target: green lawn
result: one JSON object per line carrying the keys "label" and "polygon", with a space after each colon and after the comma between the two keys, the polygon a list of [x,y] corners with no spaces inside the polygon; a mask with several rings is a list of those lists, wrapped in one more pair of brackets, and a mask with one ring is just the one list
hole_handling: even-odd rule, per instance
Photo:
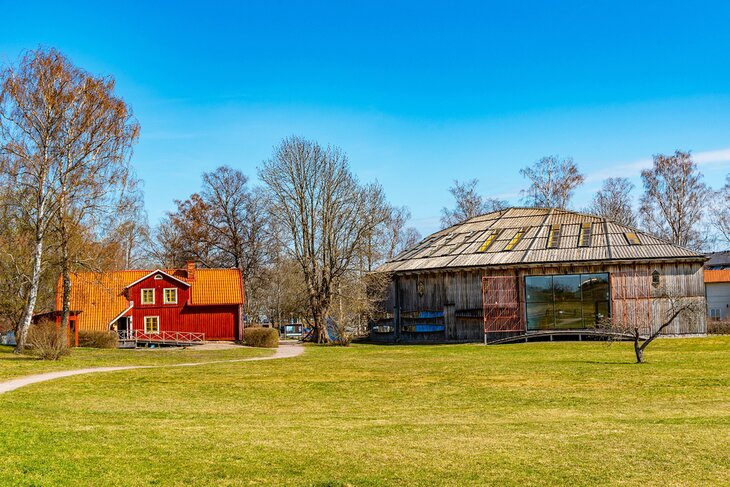
{"label": "green lawn", "polygon": [[0,396],[0,482],[40,485],[395,485],[407,484],[586,485],[730,485],[730,336],[702,339],[660,339],[647,350],[647,364],[635,365],[630,344],[576,343],[539,343],[484,347],[480,345],[308,347],[305,355],[294,359],[207,365],[191,368],[146,369],[76,377],[38,384]]}
{"label": "green lawn", "polygon": [[269,355],[274,352],[269,349],[237,348],[226,350],[196,350],[194,346],[186,349],[145,349],[131,350],[79,348],[73,350],[71,355],[63,357],[56,361],[44,361],[28,355],[15,355],[11,346],[0,345],[0,381],[6,380],[26,375],[62,370],[66,370],[93,367],[125,365],[160,365],[193,362],[202,362],[218,360],[227,360]]}

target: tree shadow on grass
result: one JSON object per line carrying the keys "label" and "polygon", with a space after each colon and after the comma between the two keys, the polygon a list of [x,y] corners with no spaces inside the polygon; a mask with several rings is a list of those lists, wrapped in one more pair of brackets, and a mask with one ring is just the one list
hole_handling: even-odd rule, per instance
{"label": "tree shadow on grass", "polygon": [[634,361],[611,361],[589,360],[574,360],[569,362],[572,363],[590,364],[611,365],[634,365],[637,363]]}

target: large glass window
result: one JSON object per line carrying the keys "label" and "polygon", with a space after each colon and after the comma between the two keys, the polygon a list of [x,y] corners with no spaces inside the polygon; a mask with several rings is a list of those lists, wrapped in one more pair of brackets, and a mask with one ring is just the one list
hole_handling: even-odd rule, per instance
{"label": "large glass window", "polygon": [[604,318],[609,316],[609,304],[610,294],[607,272],[596,274],[582,274],[543,276],[529,276],[525,278],[527,314],[527,330],[562,329],[577,329],[590,328]]}

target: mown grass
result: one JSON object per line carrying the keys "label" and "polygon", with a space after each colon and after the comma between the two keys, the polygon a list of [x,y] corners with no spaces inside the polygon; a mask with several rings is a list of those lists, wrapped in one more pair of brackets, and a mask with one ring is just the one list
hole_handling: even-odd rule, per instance
{"label": "mown grass", "polygon": [[179,348],[142,349],[131,350],[111,349],[77,348],[73,349],[70,355],[62,357],[56,361],[39,360],[31,355],[14,355],[12,346],[0,345],[0,381],[31,374],[91,367],[137,365],[162,365],[192,362],[203,362],[217,360],[226,360],[270,355],[274,351],[248,348],[236,348],[221,350],[197,350],[194,346],[185,349]]}
{"label": "mown grass", "polygon": [[730,336],[699,339],[661,339],[647,350],[648,364],[635,365],[629,344],[575,343],[540,343],[484,347],[480,345],[309,347],[305,356],[286,360],[207,365],[193,368],[138,370],[77,377],[39,384],[0,396],[0,479],[8,483],[43,485],[470,485],[481,484],[508,485],[720,485],[730,483]]}

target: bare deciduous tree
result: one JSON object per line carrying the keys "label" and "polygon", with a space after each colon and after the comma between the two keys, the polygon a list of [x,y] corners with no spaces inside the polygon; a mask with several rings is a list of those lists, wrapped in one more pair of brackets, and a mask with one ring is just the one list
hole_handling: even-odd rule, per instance
{"label": "bare deciduous tree", "polygon": [[691,320],[699,319],[700,315],[706,312],[701,301],[668,292],[664,289],[661,289],[653,299],[660,299],[669,303],[667,309],[663,314],[659,326],[647,335],[641,336],[641,330],[652,330],[654,324],[648,320],[641,322],[635,322],[631,321],[623,322],[615,318],[609,319],[598,325],[601,330],[611,333],[613,337],[631,336],[633,342],[635,355],[637,363],[644,363],[644,354],[647,347],[669,326],[678,318]]}
{"label": "bare deciduous tree", "polygon": [[574,191],[585,179],[571,157],[561,159],[557,156],[547,156],[541,158],[531,166],[520,169],[520,174],[531,182],[530,188],[522,192],[527,205],[543,208],[567,208]]}
{"label": "bare deciduous tree", "polygon": [[260,189],[251,189],[248,184],[248,178],[240,171],[227,166],[223,166],[202,175],[203,186],[200,194],[194,194],[187,200],[177,202],[177,212],[170,212],[158,231],[158,241],[162,248],[163,260],[171,266],[181,266],[188,260],[195,260],[207,267],[233,267],[240,270],[246,286],[246,310],[250,313],[255,312],[258,294],[263,284],[264,268],[271,250],[270,238],[266,225],[264,198]]}
{"label": "bare deciduous tree", "polygon": [[69,76],[59,54],[55,53],[48,56],[25,55],[17,68],[7,67],[0,75],[0,144],[3,184],[14,190],[11,199],[18,210],[22,220],[26,221],[33,234],[32,264],[28,275],[29,287],[25,309],[18,327],[16,353],[24,353],[28,331],[38,295],[38,290],[41,276],[45,236],[57,208],[57,202],[54,198],[53,190],[59,178],[54,170],[55,154],[60,137],[66,99],[64,92]]}
{"label": "bare deciduous tree", "polygon": [[500,210],[508,207],[508,202],[495,198],[486,198],[481,196],[477,191],[478,179],[473,179],[463,182],[456,180],[449,190],[455,201],[455,207],[451,209],[443,207],[442,212],[441,223],[443,228],[458,224],[470,218],[486,213]]}
{"label": "bare deciduous tree", "polygon": [[271,218],[288,231],[288,249],[301,268],[308,294],[309,306],[315,339],[320,343],[327,342],[326,320],[330,311],[338,280],[351,270],[365,239],[387,218],[387,208],[381,187],[377,184],[361,185],[350,170],[346,155],[338,148],[321,146],[317,143],[298,137],[284,139],[275,150],[272,158],[264,162],[259,174],[272,196]]}
{"label": "bare deciduous tree", "polygon": [[640,213],[645,230],[668,240],[677,245],[699,250],[703,244],[703,238],[698,228],[702,219],[704,206],[707,199],[708,191],[700,173],[689,152],[676,151],[673,155],[655,155],[653,159],[653,167],[642,171],[641,175],[645,192],[641,200]]}
{"label": "bare deciduous tree", "polygon": [[406,225],[411,218],[411,214],[407,207],[392,207],[387,218],[382,224],[383,244],[383,260],[388,260],[393,258],[398,254],[407,249],[413,246],[420,241],[422,237],[419,231],[414,227]]}
{"label": "bare deciduous tree", "polygon": [[43,261],[44,240],[51,225],[56,225],[62,261],[64,305],[64,325],[68,324],[68,298],[70,290],[68,242],[74,229],[90,214],[102,207],[116,188],[124,184],[130,147],[139,134],[139,127],[126,104],[113,95],[114,81],[110,78],[94,77],[76,67],[58,51],[41,49],[25,54],[17,67],[7,67],[0,76],[0,136],[3,166],[2,178],[16,189],[15,203],[34,232],[33,264],[26,308],[18,330],[17,352],[22,354],[35,307]]}
{"label": "bare deciduous tree", "polygon": [[725,178],[725,185],[715,193],[712,199],[710,209],[710,223],[718,232],[720,237],[725,245],[730,245],[730,173]]}
{"label": "bare deciduous tree", "polygon": [[632,205],[631,192],[635,186],[626,178],[618,177],[616,178],[609,178],[603,181],[602,188],[596,193],[588,210],[589,213],[596,214],[625,225],[636,227],[636,217]]}

